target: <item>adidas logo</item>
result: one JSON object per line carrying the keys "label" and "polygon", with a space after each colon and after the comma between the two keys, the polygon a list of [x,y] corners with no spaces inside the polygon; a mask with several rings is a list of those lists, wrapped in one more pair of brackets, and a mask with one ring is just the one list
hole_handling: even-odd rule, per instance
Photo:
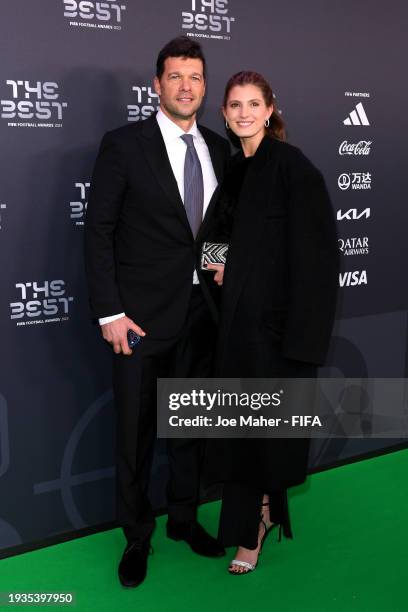
{"label": "adidas logo", "polygon": [[351,125],[358,126],[362,125],[366,126],[370,125],[362,103],[358,103],[355,108],[344,121],[343,120],[344,125]]}

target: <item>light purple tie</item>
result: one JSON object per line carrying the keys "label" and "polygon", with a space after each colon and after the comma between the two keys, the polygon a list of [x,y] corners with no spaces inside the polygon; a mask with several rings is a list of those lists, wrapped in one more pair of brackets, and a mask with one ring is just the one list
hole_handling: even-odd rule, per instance
{"label": "light purple tie", "polygon": [[198,155],[193,143],[193,135],[184,133],[181,137],[187,146],[184,168],[184,203],[188,220],[195,239],[202,221],[203,213],[204,189],[202,169]]}

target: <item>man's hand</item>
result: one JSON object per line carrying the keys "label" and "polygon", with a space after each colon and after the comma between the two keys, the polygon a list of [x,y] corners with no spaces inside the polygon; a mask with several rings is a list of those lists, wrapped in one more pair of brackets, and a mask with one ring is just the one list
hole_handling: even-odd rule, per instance
{"label": "man's hand", "polygon": [[101,325],[101,331],[104,339],[112,345],[115,353],[118,354],[122,353],[126,355],[131,355],[133,351],[129,348],[127,334],[128,330],[131,329],[140,336],[144,336],[147,334],[128,317],[125,316],[108,323]]}
{"label": "man's hand", "polygon": [[207,270],[213,270],[217,272],[214,276],[214,281],[220,286],[222,286],[223,282],[224,270],[225,266],[222,264],[208,264],[206,267]]}

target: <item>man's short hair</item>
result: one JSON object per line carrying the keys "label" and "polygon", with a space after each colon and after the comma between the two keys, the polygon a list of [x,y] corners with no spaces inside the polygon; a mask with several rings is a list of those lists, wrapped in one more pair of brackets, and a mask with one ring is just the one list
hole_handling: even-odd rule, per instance
{"label": "man's short hair", "polygon": [[200,59],[203,65],[203,75],[206,80],[206,61],[200,44],[192,40],[186,36],[180,36],[173,39],[164,46],[159,53],[156,64],[156,75],[159,80],[164,72],[164,66],[165,60],[169,57],[182,57],[194,59]]}

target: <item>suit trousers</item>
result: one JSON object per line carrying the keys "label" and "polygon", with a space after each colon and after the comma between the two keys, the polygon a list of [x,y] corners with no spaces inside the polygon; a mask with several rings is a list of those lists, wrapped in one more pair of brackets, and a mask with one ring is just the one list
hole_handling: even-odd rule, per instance
{"label": "suit trousers", "polygon": [[[216,334],[216,327],[199,285],[193,285],[185,322],[179,333],[173,338],[163,340],[149,339],[149,330],[145,329],[146,335],[136,347],[131,356],[113,355],[113,383],[116,412],[116,483],[117,519],[123,530],[128,541],[141,542],[151,537],[155,524],[154,514],[148,496],[148,489],[156,436],[156,424],[157,378],[186,377],[210,377]],[[178,523],[195,519],[198,501],[200,477],[204,452],[204,441],[197,439],[168,439],[167,445],[169,468],[169,480],[167,488],[168,510],[169,520]]]}

